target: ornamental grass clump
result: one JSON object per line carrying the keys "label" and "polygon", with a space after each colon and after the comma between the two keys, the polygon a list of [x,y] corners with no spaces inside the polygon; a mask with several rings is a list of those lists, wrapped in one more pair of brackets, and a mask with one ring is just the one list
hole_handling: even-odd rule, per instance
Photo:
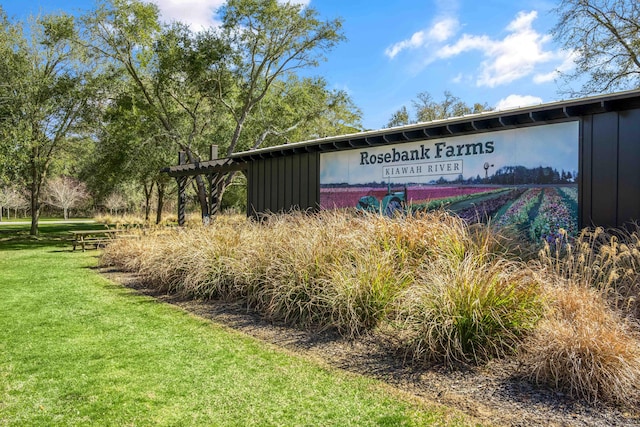
{"label": "ornamental grass clump", "polygon": [[[256,275],[246,282],[249,287],[245,293],[248,304],[270,318],[304,326],[318,325],[324,326],[330,307],[322,301],[327,282],[326,277],[333,263],[346,249],[349,229],[340,218],[326,214],[321,218],[317,216],[304,219],[301,214],[289,216],[286,221],[284,217],[271,217],[263,226],[268,232],[263,239],[248,243],[253,253],[262,253],[256,260],[263,264],[257,268]],[[253,268],[247,264],[248,269]]]}
{"label": "ornamental grass clump", "polygon": [[251,240],[243,243],[240,248],[239,256],[232,262],[239,274],[239,286],[243,287],[243,294],[247,304],[268,317],[303,326],[323,329],[334,328],[346,335],[354,336],[376,326],[384,317],[390,302],[404,285],[408,276],[398,248],[385,251],[381,249],[379,233],[385,226],[379,221],[392,221],[388,219],[363,218],[336,212],[321,212],[314,215],[293,214],[269,217],[255,230]]}
{"label": "ornamental grass clump", "polygon": [[295,213],[268,216],[259,221],[221,216],[209,227],[195,226],[167,231],[154,236],[140,235],[138,240],[116,242],[105,250],[102,261],[137,273],[148,283],[163,291],[177,292],[189,297],[206,299],[219,298],[243,302],[268,318],[307,327],[336,329],[345,335],[354,336],[370,330],[388,319],[399,294],[414,284],[417,272],[427,265],[451,263],[456,266],[471,255],[480,263],[498,258],[504,251],[504,244],[489,227],[477,226],[469,227],[459,219],[440,211],[408,217],[389,218],[371,214],[357,215],[336,211],[324,211],[314,214]]}
{"label": "ornamental grass clump", "polygon": [[605,402],[632,406],[640,403],[640,346],[632,326],[608,305],[601,292],[583,285],[572,283],[555,283],[549,290],[553,308],[522,347],[520,357],[523,374],[535,383],[548,385],[576,397],[592,402]]}
{"label": "ornamental grass clump", "polygon": [[412,283],[413,277],[410,270],[401,268],[398,264],[397,259],[392,251],[385,251],[377,247],[373,247],[368,250],[356,254],[352,260],[342,259],[333,264],[328,274],[326,291],[323,298],[330,308],[330,324],[335,325],[344,335],[355,336],[373,328],[386,319],[391,309],[393,301],[401,291]]}
{"label": "ornamental grass clump", "polygon": [[[640,228],[637,224],[633,224],[626,230],[605,230],[600,227],[593,230],[584,229],[575,240],[561,247],[557,246],[554,250],[548,245],[541,251],[539,256],[540,268],[557,277],[569,282],[598,289],[604,294],[611,305],[626,315],[640,320]],[[563,240],[568,241],[565,236]]]}
{"label": "ornamental grass clump", "polygon": [[397,315],[398,327],[402,329],[412,358],[416,361],[442,362],[450,366],[458,362],[479,364],[492,358],[514,353],[523,336],[531,332],[544,312],[544,306],[539,284],[521,263],[504,259],[486,260],[484,255],[470,253],[462,259],[453,261],[449,258],[441,258],[424,267],[412,286],[406,289],[397,301]]}

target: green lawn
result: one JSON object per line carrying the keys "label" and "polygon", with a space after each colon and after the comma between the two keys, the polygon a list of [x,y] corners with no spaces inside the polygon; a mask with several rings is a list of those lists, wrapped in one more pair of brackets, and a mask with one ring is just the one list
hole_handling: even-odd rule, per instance
{"label": "green lawn", "polygon": [[97,251],[72,252],[65,233],[72,228],[91,228],[96,224],[42,224],[40,238],[26,237],[27,226],[0,228],[0,426],[94,425],[98,426],[153,425],[273,426],[318,425],[452,425],[465,424],[451,411],[431,408],[411,400],[375,381],[326,368],[210,322],[110,282],[95,271]]}

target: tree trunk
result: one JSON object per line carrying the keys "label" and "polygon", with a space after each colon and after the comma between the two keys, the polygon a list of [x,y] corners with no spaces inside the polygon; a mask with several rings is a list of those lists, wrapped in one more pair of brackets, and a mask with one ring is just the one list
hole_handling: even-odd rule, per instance
{"label": "tree trunk", "polygon": [[68,213],[68,209],[69,208],[65,207],[63,209],[63,216],[65,221],[67,221],[69,218]]}
{"label": "tree trunk", "polygon": [[[196,190],[199,202],[201,208],[201,212],[202,220],[205,225],[208,225],[210,221],[210,215],[209,204],[207,194],[207,187],[205,181],[201,175],[195,175]],[[191,150],[187,148],[185,151],[187,158],[190,163],[195,163],[197,159],[196,158]]]}
{"label": "tree trunk", "polygon": [[[39,190],[38,185],[35,178],[31,185],[31,224],[30,235],[37,236],[38,234],[38,226],[40,213],[39,194]],[[36,175],[36,173],[33,174]]]}
{"label": "tree trunk", "polygon": [[205,225],[208,225],[210,221],[210,215],[209,206],[205,181],[201,175],[196,175],[195,179],[197,190],[198,199],[200,204],[202,220]]}
{"label": "tree trunk", "polygon": [[231,174],[217,176],[211,180],[211,186],[210,209],[211,215],[216,215],[220,213],[221,209],[221,204],[223,195],[226,188],[233,176],[234,172],[229,173]]}
{"label": "tree trunk", "polygon": [[150,203],[154,185],[153,181],[149,187],[146,182],[143,183],[143,187],[145,198],[145,222],[149,222],[150,212],[150,208],[151,210]]}
{"label": "tree trunk", "polygon": [[157,185],[157,199],[158,197],[157,203],[156,220],[156,224],[160,224],[162,220],[164,200],[165,190],[165,184],[163,183],[158,182]]}

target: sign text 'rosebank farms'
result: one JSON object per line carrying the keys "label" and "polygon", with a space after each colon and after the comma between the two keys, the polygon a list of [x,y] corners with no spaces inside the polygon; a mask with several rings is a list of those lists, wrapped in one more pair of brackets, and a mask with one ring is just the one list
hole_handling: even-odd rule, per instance
{"label": "sign text 'rosebank farms'", "polygon": [[[392,149],[386,153],[372,154],[366,151],[360,151],[360,165],[382,165],[382,178],[454,175],[463,174],[463,159],[454,159],[460,157],[484,154],[490,154],[494,152],[494,141],[482,142],[452,145],[445,142],[436,142],[433,147],[426,147],[422,144],[418,149],[404,150]],[[435,160],[442,159],[443,160],[420,163],[406,163],[427,160]]]}

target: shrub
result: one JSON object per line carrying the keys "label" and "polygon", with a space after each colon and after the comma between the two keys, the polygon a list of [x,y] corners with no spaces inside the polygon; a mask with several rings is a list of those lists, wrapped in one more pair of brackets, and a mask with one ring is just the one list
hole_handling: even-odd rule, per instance
{"label": "shrub", "polygon": [[601,293],[588,287],[572,284],[563,286],[558,283],[549,291],[553,296],[553,309],[522,347],[520,357],[524,375],[536,383],[548,384],[556,389],[562,390],[573,396],[593,402],[600,401],[631,405],[640,403],[640,350],[637,339],[633,335],[630,325],[608,306]]}
{"label": "shrub", "polygon": [[572,283],[589,287],[594,287],[601,290],[613,307],[636,319],[640,318],[640,252],[640,227],[635,224],[627,230],[612,230],[606,231],[600,227],[593,230],[584,229],[575,241],[553,250],[547,245],[540,253],[539,259],[541,264],[540,268],[545,269],[549,275],[555,276]]}
{"label": "shrub", "polygon": [[462,260],[453,261],[449,258],[443,258],[424,266],[422,273],[413,285],[406,290],[397,302],[397,317],[400,327],[407,335],[406,339],[413,358],[419,361],[439,361],[451,366],[454,362],[477,363],[514,352],[521,338],[533,329],[543,312],[543,306],[539,285],[521,263],[500,259],[486,261],[483,256],[469,252]]}

